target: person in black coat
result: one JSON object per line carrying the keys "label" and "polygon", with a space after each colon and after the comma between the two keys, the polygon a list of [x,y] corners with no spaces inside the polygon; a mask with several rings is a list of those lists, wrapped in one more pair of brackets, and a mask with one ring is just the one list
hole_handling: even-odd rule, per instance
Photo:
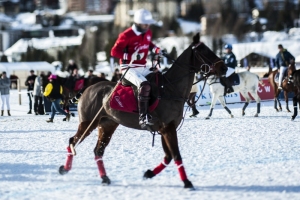
{"label": "person in black coat", "polygon": [[33,94],[32,94],[34,87],[34,83],[37,76],[34,74],[34,70],[30,70],[30,74],[27,78],[25,82],[25,86],[27,86],[27,92],[28,92],[27,94],[29,98],[29,112],[26,114],[32,114],[32,106],[33,100],[32,102],[33,96]]}

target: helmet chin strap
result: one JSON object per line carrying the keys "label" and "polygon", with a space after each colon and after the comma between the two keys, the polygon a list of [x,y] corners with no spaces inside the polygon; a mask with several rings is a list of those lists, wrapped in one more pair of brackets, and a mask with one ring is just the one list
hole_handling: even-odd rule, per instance
{"label": "helmet chin strap", "polygon": [[149,28],[145,29],[142,29],[139,25],[135,23],[136,30],[141,33],[145,33],[148,29]]}

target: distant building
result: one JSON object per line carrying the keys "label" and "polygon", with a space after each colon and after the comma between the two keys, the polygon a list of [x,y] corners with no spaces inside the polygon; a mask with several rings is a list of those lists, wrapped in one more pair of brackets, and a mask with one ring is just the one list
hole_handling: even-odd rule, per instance
{"label": "distant building", "polygon": [[110,14],[112,3],[113,5],[113,1],[109,0],[68,0],[67,3],[67,7],[68,12],[82,12],[90,14]]}

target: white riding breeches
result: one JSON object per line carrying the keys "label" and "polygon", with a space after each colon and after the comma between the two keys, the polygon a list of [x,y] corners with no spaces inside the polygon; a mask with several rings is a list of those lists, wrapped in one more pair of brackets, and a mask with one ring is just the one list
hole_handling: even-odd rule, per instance
{"label": "white riding breeches", "polygon": [[281,66],[280,68],[279,77],[279,81],[278,79],[279,84],[278,82],[279,86],[281,86],[283,77],[285,72],[286,72],[287,68],[288,67],[285,67]]}
{"label": "white riding breeches", "polygon": [[8,94],[6,95],[1,95],[2,105],[1,110],[4,110],[4,106],[6,102],[7,111],[8,110],[10,110],[10,106],[9,99],[10,95]]}
{"label": "white riding breeches", "polygon": [[139,67],[137,68],[129,68],[127,72],[125,71],[126,73],[124,77],[126,79],[139,88],[141,83],[146,81],[148,80],[144,77],[151,73],[151,71],[146,67]]}
{"label": "white riding breeches", "polygon": [[235,69],[230,67],[229,66],[226,72],[226,77],[228,77],[233,73],[235,72]]}

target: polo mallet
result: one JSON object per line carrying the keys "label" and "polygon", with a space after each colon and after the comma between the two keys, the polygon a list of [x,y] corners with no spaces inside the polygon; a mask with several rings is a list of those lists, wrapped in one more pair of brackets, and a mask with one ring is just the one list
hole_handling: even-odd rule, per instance
{"label": "polo mallet", "polygon": [[[72,152],[72,153],[75,157],[76,154],[75,147],[77,147],[80,142],[94,122],[99,115],[103,108],[103,107],[107,102],[108,101],[115,90],[118,84],[118,83],[116,85],[111,92],[107,99],[107,101],[105,101],[93,119],[82,135],[78,141],[75,145],[74,147],[73,144],[70,144],[70,148]],[[133,58],[128,65],[128,66],[124,74],[123,74],[118,82],[119,82],[122,81],[122,80],[132,64],[134,60]],[[136,54],[139,50],[138,48],[135,53],[132,55]]]}

